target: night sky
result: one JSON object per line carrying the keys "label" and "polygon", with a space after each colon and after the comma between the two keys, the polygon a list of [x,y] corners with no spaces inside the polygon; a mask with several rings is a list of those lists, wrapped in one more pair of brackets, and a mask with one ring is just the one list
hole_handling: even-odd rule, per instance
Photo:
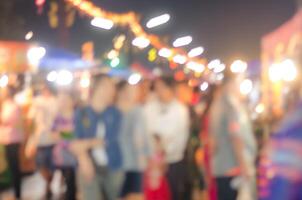
{"label": "night sky", "polygon": [[[153,30],[153,32],[167,39],[170,44],[174,39],[180,36],[187,35],[193,35],[193,43],[188,48],[202,45],[206,50],[205,56],[209,59],[220,58],[226,62],[239,58],[250,61],[259,59],[260,53],[260,40],[263,35],[272,31],[293,16],[297,8],[294,0],[94,0],[95,3],[111,11],[118,12],[137,11],[142,17],[142,25],[151,17],[165,12],[169,13],[172,17],[171,21],[167,24]],[[100,56],[104,50],[108,50],[112,45],[112,38],[116,35],[120,33],[120,29],[113,29],[108,32],[91,27],[89,18],[77,16],[75,24],[69,31],[69,43],[68,48],[73,51],[80,52],[81,45],[84,41],[93,40],[96,46],[96,56]],[[58,31],[49,29],[46,12],[40,16],[36,14],[36,10],[34,4],[34,0],[17,0],[18,4],[18,13],[25,17],[26,25],[26,30],[34,30],[36,40],[55,45],[59,44],[59,36]]]}

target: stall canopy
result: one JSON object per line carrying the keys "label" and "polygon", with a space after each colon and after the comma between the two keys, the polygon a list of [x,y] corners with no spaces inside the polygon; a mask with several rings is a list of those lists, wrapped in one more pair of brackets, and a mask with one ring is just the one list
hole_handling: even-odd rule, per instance
{"label": "stall canopy", "polygon": [[276,63],[280,63],[286,59],[292,59],[295,63],[297,67],[301,70],[302,60],[302,9],[300,9],[292,18],[274,31],[266,35],[262,39],[261,45],[262,51],[262,79],[263,83],[262,85],[263,97],[263,101],[268,105],[272,106],[273,111],[278,114],[283,112],[282,111],[283,100],[282,95],[282,82],[272,84],[269,78],[269,68],[272,64]]}
{"label": "stall canopy", "polygon": [[301,52],[302,38],[302,9],[300,9],[294,17],[274,31],[266,35],[262,39],[262,52],[263,56],[271,62],[281,59],[285,59],[279,57],[287,57],[296,58],[298,52],[302,53]]}
{"label": "stall canopy", "polygon": [[61,70],[59,69],[76,70],[87,69],[91,67],[95,66],[96,63],[83,60],[80,55],[75,54],[63,49],[51,47],[45,47],[46,49],[46,53],[44,57],[40,60],[39,66],[39,70],[45,71],[52,70]]}
{"label": "stall canopy", "polygon": [[27,55],[27,51],[30,46],[28,43],[11,41],[0,41],[0,73],[22,73],[30,70],[30,65],[28,64]]}

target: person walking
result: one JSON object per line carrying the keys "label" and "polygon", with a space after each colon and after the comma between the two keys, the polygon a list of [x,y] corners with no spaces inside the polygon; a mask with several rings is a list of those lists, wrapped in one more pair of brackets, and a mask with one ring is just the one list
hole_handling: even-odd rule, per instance
{"label": "person walking", "polygon": [[5,157],[7,161],[8,167],[11,171],[12,182],[16,200],[17,199],[21,199],[22,195],[21,194],[22,173],[21,172],[19,152],[20,152],[20,146],[23,140],[24,134],[22,124],[21,108],[18,106],[14,100],[15,90],[13,87],[9,86],[1,90],[1,94],[3,101],[1,105],[0,122],[0,144],[4,145]]}
{"label": "person walking", "polygon": [[115,200],[118,198],[123,180],[122,164],[123,162],[119,139],[122,116],[120,112],[113,104],[115,96],[116,90],[114,82],[110,77],[103,75],[96,77],[91,92],[91,98],[87,106],[77,109],[75,115],[75,132],[77,139],[72,145],[71,149],[77,156],[79,161],[80,179],[80,188],[82,192],[83,199],[88,200],[102,199]]}
{"label": "person walking", "polygon": [[168,165],[167,173],[167,177],[170,187],[171,192],[172,200],[180,200],[184,199],[185,191],[185,171],[184,156],[189,135],[190,124],[189,119],[189,113],[188,108],[177,100],[175,92],[175,80],[171,77],[161,77],[155,81],[155,91],[159,101],[156,107],[155,105],[153,111],[155,114],[152,130],[153,134],[158,134],[162,140],[162,142],[166,156],[166,161]]}
{"label": "person walking", "polygon": [[236,200],[238,195],[239,187],[245,184],[251,185],[250,189],[255,187],[255,162],[257,150],[256,142],[252,130],[251,123],[244,106],[240,99],[241,96],[239,86],[242,80],[240,76],[230,75],[227,74],[221,89],[215,94],[210,113],[210,124],[211,144],[212,162],[211,160],[213,176],[215,177],[217,186],[218,200]]}
{"label": "person walking", "polygon": [[57,99],[52,89],[46,84],[41,87],[40,94],[34,100],[29,112],[28,117],[31,123],[34,128],[34,132],[31,138],[30,144],[36,149],[36,161],[37,167],[46,182],[46,198],[51,200],[52,194],[50,184],[52,180],[54,174],[55,168],[53,161],[53,149],[56,142],[56,138],[52,131],[53,125],[58,112],[58,106]]}
{"label": "person walking", "polygon": [[126,82],[127,81],[123,81],[118,84],[118,95],[117,106],[123,115],[122,119],[122,123],[120,137],[121,148],[123,157],[123,169],[125,172],[125,178],[122,189],[121,196],[123,199],[132,200],[143,200],[143,193],[142,189],[143,181],[143,173],[146,167],[149,154],[149,149],[148,140],[145,123],[143,115],[143,111],[141,107],[138,103],[139,98],[138,94],[138,86],[131,85]]}

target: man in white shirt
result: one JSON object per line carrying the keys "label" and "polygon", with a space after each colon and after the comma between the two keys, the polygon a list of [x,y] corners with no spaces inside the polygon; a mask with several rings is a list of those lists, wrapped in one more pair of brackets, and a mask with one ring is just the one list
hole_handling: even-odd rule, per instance
{"label": "man in white shirt", "polygon": [[166,156],[166,160],[168,164],[168,168],[167,177],[170,184],[171,191],[173,200],[183,199],[184,187],[184,179],[185,177],[184,173],[185,169],[183,161],[186,147],[189,135],[189,113],[187,107],[178,101],[175,96],[175,82],[173,78],[168,77],[164,77],[155,81],[155,91],[157,95],[159,101],[156,106],[153,107],[154,116],[153,120],[152,133],[159,135],[162,141],[165,150]]}

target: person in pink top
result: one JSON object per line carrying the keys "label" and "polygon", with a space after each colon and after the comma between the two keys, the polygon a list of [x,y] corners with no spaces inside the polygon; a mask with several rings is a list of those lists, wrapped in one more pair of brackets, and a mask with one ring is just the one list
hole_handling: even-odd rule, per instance
{"label": "person in pink top", "polygon": [[11,87],[6,87],[1,92],[1,98],[3,101],[1,106],[0,121],[0,144],[5,146],[6,157],[9,167],[12,172],[12,181],[16,198],[19,199],[21,198],[21,173],[19,159],[19,153],[20,145],[23,139],[22,121],[21,114],[21,110],[14,100],[15,90]]}

